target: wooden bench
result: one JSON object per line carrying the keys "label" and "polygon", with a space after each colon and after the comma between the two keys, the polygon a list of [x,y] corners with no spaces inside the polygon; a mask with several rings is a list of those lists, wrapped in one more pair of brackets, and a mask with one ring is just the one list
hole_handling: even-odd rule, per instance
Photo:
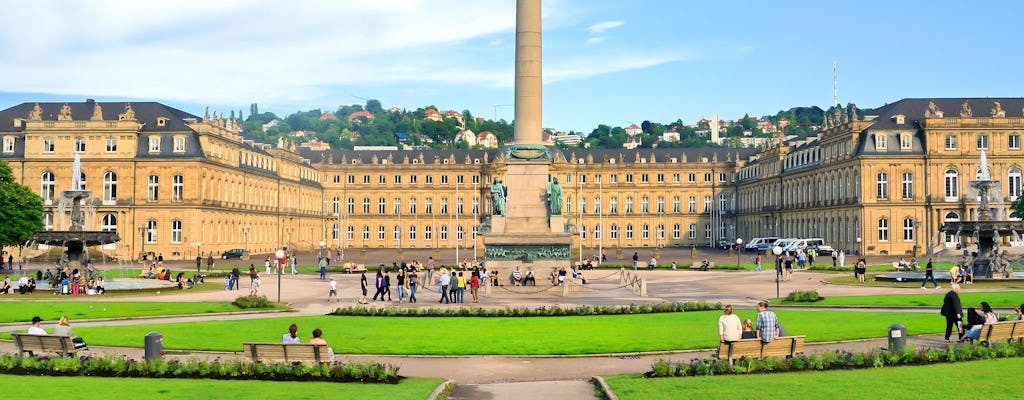
{"label": "wooden bench", "polygon": [[787,336],[785,337],[779,337],[769,343],[764,343],[759,339],[742,339],[732,343],[721,343],[718,349],[718,358],[727,360],[731,363],[736,360],[744,357],[761,359],[767,357],[782,357],[789,358],[802,353],[806,336]]}
{"label": "wooden bench", "polygon": [[262,343],[251,342],[247,343],[243,343],[243,351],[250,355],[254,364],[263,361],[282,361],[287,363],[296,362],[313,362],[318,364],[331,362],[332,355],[329,346],[321,344],[297,343],[288,344],[280,343]]}
{"label": "wooden bench", "polygon": [[1024,321],[1005,321],[992,324],[984,325],[978,341],[990,347],[995,343],[1000,341],[1011,342],[1024,340]]}
{"label": "wooden bench", "polygon": [[35,352],[44,353],[55,353],[63,356],[72,356],[77,352],[71,337],[67,336],[47,335],[38,335],[19,333],[11,333],[12,338],[18,349],[19,357],[27,353],[33,356]]}
{"label": "wooden bench", "polygon": [[349,264],[349,267],[345,268],[345,272],[348,273],[357,273],[366,272],[367,270],[365,266],[365,264],[359,264],[351,263],[353,264]]}
{"label": "wooden bench", "polygon": [[709,270],[714,268],[715,262],[713,261],[709,261],[707,267],[704,267],[702,261],[695,261],[691,263],[690,269],[695,270]]}

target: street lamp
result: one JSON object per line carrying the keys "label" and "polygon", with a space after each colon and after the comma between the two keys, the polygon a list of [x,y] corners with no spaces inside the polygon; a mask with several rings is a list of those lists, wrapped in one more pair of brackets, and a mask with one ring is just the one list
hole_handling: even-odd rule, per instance
{"label": "street lamp", "polygon": [[914,229],[913,233],[915,242],[913,250],[913,256],[915,259],[918,255],[919,249],[919,229],[921,222],[919,219],[916,218],[912,221]]}
{"label": "street lamp", "polygon": [[140,234],[141,248],[139,259],[141,263],[145,261],[145,245],[146,239],[145,241],[146,226],[140,226],[137,228]]}
{"label": "street lamp", "polygon": [[863,254],[861,252],[861,248],[862,238],[858,236],[857,238],[856,236],[857,250],[857,254],[859,255]]}
{"label": "street lamp", "polygon": [[278,292],[277,301],[279,304],[281,301],[281,274],[282,270],[280,266],[281,266],[286,254],[283,249],[280,249],[275,252],[275,256],[278,261],[277,276],[278,277],[277,292]]}
{"label": "street lamp", "polygon": [[775,246],[772,248],[772,252],[776,257],[775,267],[776,273],[776,282],[777,294],[776,298],[781,297],[780,292],[780,280],[782,272],[782,264],[780,256],[783,252],[783,248],[779,246]]}
{"label": "street lamp", "polygon": [[740,264],[740,260],[739,262],[740,256],[740,251],[739,251],[743,243],[743,239],[741,238],[737,238],[736,241],[736,245],[737,265],[737,270],[739,270]]}

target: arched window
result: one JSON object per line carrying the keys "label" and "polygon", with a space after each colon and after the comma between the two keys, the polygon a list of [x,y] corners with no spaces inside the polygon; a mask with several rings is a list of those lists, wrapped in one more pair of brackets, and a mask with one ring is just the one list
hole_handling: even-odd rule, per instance
{"label": "arched window", "polygon": [[633,239],[633,228],[632,224],[627,224],[625,227],[625,237],[628,241],[628,239]]}
{"label": "arched window", "polygon": [[914,228],[914,222],[912,218],[908,217],[903,220],[903,241],[909,242],[914,240],[915,229]]}
{"label": "arched window", "polygon": [[959,175],[957,170],[950,168],[945,171],[944,176],[944,193],[947,201],[955,201],[959,196]]}
{"label": "arched window", "polygon": [[51,213],[44,213],[43,216],[44,228],[48,231],[52,231],[54,228],[54,221],[53,214]]}
{"label": "arched window", "polygon": [[441,225],[439,228],[439,240],[443,241],[447,241],[448,239],[448,229],[446,225]]}
{"label": "arched window", "polygon": [[110,213],[108,214],[104,214],[101,221],[101,231],[117,231],[117,219],[115,214]]}
{"label": "arched window", "polygon": [[183,191],[184,179],[182,175],[174,175],[172,178],[172,202],[183,202]]}
{"label": "arched window", "polygon": [[339,215],[340,213],[340,197],[335,195],[332,199],[331,208],[333,214],[335,215]]}
{"label": "arched window", "polygon": [[649,213],[649,199],[646,195],[641,198],[641,206],[642,210],[641,212],[645,214]]}
{"label": "arched window", "polygon": [[641,229],[641,239],[647,240],[650,236],[649,232],[650,228],[648,224],[642,224]]}
{"label": "arched window", "polygon": [[340,234],[339,225],[336,223],[332,225],[332,240],[339,240],[340,236],[339,237]]}
{"label": "arched window", "polygon": [[393,240],[398,241],[401,239],[401,228],[399,225],[395,225],[393,229]]}
{"label": "arched window", "polygon": [[368,241],[370,238],[370,230],[369,226],[365,225],[362,228],[362,232],[361,236],[365,247],[365,241]]}
{"label": "arched window", "polygon": [[178,220],[173,220],[171,224],[171,242],[175,244],[180,244],[182,241],[182,221]]}
{"label": "arched window", "polygon": [[889,224],[888,219],[882,218],[878,220],[877,230],[878,236],[878,242],[887,242],[889,239]]}
{"label": "arched window", "polygon": [[657,198],[657,212],[660,213],[664,213],[665,211],[665,199],[662,195]]}
{"label": "arched window", "polygon": [[52,204],[55,196],[55,177],[52,172],[46,171],[41,176],[41,196],[47,204]]}
{"label": "arched window", "polygon": [[619,236],[618,230],[619,230],[617,225],[614,224],[610,226],[610,238],[614,240],[618,239],[618,234]]}
{"label": "arched window", "polygon": [[903,199],[911,199],[914,197],[913,182],[913,173],[908,171],[907,172],[903,172],[902,177],[901,189]]}
{"label": "arched window", "polygon": [[1022,169],[1015,167],[1009,169],[1007,183],[1008,181],[1008,188],[1007,193],[1011,198],[1011,200],[1015,200],[1021,195],[1022,189]]}
{"label": "arched window", "polygon": [[433,239],[433,231],[432,226],[428,225],[424,227],[424,240],[428,241],[432,241]]}
{"label": "arched window", "polygon": [[377,231],[377,239],[380,241],[384,241],[386,236],[386,231],[385,226],[381,225],[379,225]]}
{"label": "arched window", "polygon": [[112,171],[109,171],[104,174],[103,181],[103,199],[104,203],[112,203],[116,202],[117,198],[117,180],[118,178],[116,173]]}
{"label": "arched window", "polygon": [[879,200],[885,200],[889,198],[888,175],[886,172],[881,172],[877,174],[876,189],[876,198]]}
{"label": "arched window", "polygon": [[680,239],[681,229],[681,225],[677,223],[673,225],[673,239]]}
{"label": "arched window", "polygon": [[633,198],[631,197],[627,197],[626,200],[626,208],[625,212],[628,214],[632,214],[634,212],[633,203]]}
{"label": "arched window", "polygon": [[680,213],[681,211],[681,200],[679,196],[674,196],[673,199],[673,213]]}

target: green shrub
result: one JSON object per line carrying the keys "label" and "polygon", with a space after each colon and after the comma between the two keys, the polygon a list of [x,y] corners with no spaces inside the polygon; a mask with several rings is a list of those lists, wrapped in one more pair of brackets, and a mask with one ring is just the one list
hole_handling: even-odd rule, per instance
{"label": "green shrub", "polygon": [[822,300],[823,298],[819,296],[816,290],[808,290],[804,291],[795,291],[788,294],[785,300],[791,302],[814,302]]}
{"label": "green shrub", "polygon": [[673,363],[663,360],[657,360],[645,375],[649,377],[692,376],[701,376],[731,374],[766,373],[793,371],[816,371],[842,369],[879,368],[890,366],[928,364],[1001,358],[1024,357],[1024,342],[1000,343],[992,347],[977,345],[969,345],[953,346],[941,349],[918,349],[910,348],[899,351],[874,350],[864,353],[854,353],[843,351],[838,351],[816,355],[801,355],[788,359],[772,357],[761,359],[741,358],[731,365],[724,361],[716,359],[693,359],[688,363]]}
{"label": "green shrub", "polygon": [[274,304],[264,296],[249,295],[247,296],[241,296],[235,299],[232,304],[242,309],[267,308],[273,308]]}

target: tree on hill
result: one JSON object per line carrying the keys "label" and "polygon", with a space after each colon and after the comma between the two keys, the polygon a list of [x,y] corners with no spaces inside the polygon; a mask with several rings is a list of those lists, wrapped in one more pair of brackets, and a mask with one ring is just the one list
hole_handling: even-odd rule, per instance
{"label": "tree on hill", "polygon": [[33,232],[44,229],[42,220],[43,212],[43,204],[42,199],[26,186],[20,184],[16,181],[11,169],[6,162],[0,161],[0,204],[4,204],[0,209],[0,238],[0,246],[19,246],[25,243]]}

